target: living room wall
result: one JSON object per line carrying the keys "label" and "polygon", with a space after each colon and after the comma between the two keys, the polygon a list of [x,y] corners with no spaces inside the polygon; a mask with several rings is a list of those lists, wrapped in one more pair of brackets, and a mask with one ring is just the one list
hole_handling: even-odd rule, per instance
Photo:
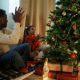
{"label": "living room wall", "polygon": [[[11,15],[11,13],[15,11],[15,8],[16,6],[20,6],[18,4],[19,3],[19,0],[0,0],[0,9],[4,9],[6,11],[7,14],[7,17],[8,17],[8,24],[7,25],[8,27],[13,28],[14,22]],[[13,1],[13,2],[12,2]],[[13,3],[13,4],[12,4]]]}
{"label": "living room wall", "polygon": [[7,13],[9,13],[9,0],[0,0],[0,8],[6,10]]}

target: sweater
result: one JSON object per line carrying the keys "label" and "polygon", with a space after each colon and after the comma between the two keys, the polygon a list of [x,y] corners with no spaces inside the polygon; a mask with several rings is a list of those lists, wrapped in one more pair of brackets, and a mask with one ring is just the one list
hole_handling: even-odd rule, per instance
{"label": "sweater", "polygon": [[20,37],[20,24],[19,23],[15,23],[15,27],[16,26],[14,30],[9,30],[11,29],[6,28],[2,30],[0,30],[0,50],[4,53],[8,52],[10,49],[10,45],[14,44],[18,44]]}

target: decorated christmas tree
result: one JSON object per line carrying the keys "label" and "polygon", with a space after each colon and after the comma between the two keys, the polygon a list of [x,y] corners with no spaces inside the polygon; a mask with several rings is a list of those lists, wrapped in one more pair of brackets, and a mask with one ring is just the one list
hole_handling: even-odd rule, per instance
{"label": "decorated christmas tree", "polygon": [[48,25],[47,36],[45,37],[45,41],[50,45],[50,49],[48,54],[46,55],[45,56],[49,58],[49,61],[58,63],[59,62],[61,64],[65,64],[63,63],[69,62],[78,64],[78,63],[80,60],[80,0],[58,0],[56,3],[57,6],[56,6],[55,10],[50,12],[49,18],[50,20],[48,24],[46,25]]}

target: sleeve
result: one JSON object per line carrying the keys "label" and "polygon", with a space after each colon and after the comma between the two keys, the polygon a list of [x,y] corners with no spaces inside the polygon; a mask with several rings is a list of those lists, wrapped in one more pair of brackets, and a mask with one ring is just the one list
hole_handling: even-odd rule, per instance
{"label": "sleeve", "polygon": [[4,32],[1,36],[0,34],[0,44],[8,44],[6,45],[13,44],[18,44],[20,37],[20,25],[21,24],[17,23],[14,25],[16,26],[14,30],[13,30],[11,34],[4,34]]}

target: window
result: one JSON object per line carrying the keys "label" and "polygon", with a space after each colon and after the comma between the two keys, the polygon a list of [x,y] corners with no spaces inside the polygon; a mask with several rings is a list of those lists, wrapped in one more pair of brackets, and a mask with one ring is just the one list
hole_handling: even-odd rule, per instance
{"label": "window", "polygon": [[14,13],[15,9],[15,7],[19,7],[20,3],[20,0],[9,0],[9,13],[13,13],[12,12]]}

